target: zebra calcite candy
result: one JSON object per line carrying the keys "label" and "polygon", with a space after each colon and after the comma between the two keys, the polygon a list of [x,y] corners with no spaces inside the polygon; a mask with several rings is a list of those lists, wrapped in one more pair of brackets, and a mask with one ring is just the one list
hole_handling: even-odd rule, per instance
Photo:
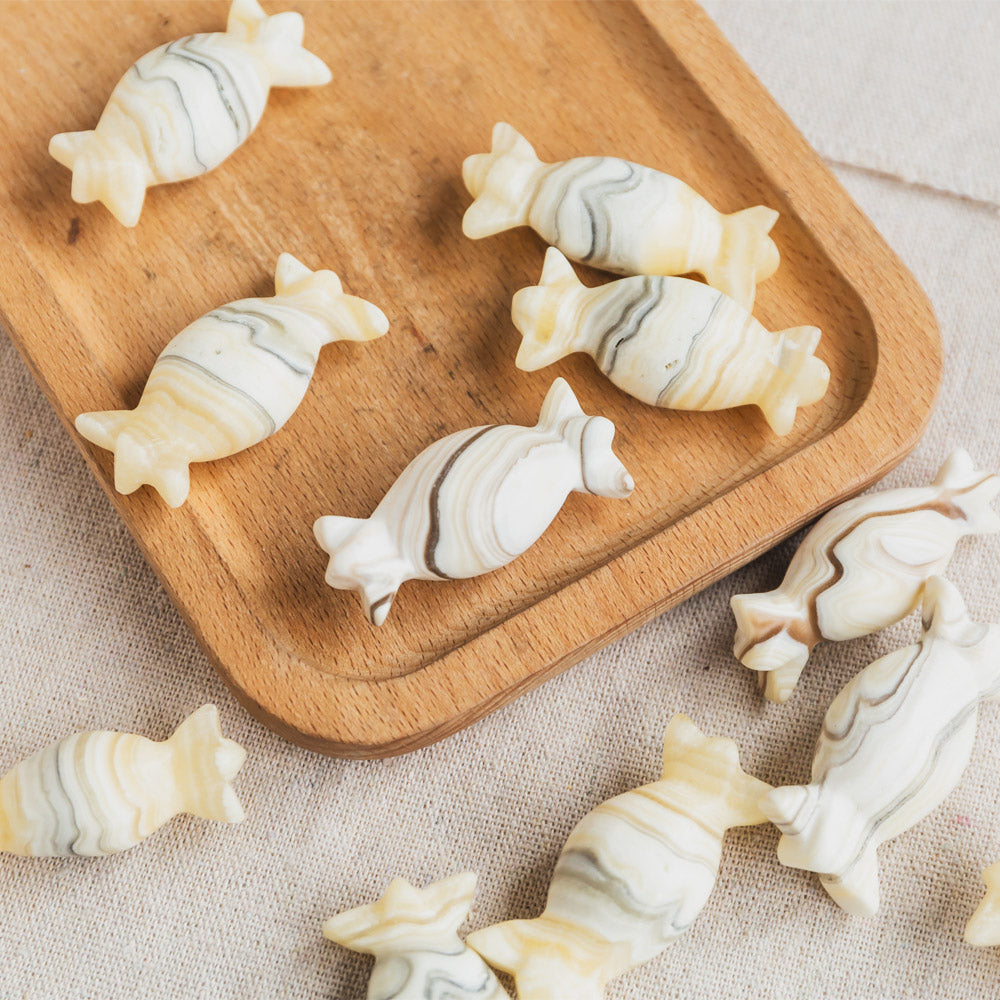
{"label": "zebra calcite candy", "polygon": [[855,498],[829,511],[809,532],[794,555],[781,586],[768,593],[736,595],[730,600],[737,624],[733,653],[748,667],[759,672],[766,698],[781,703],[789,698],[813,648],[822,639],[839,641],[864,636],[899,621],[919,605],[926,580],[945,569],[959,540],[965,535],[998,532],[1000,519],[989,506],[1000,490],[1000,478],[977,468],[967,452],[957,449],[941,468],[930,487],[897,489]]}
{"label": "zebra calcite candy", "polygon": [[766,822],[756,803],[770,787],[741,770],[737,745],[730,739],[705,737],[687,716],[676,715],[665,733],[662,779],[607,801],[588,814],[571,832],[556,865],[543,914],[536,919],[511,921],[473,932],[466,941],[493,965],[515,975],[519,997],[542,1000],[599,1000],[609,980],[653,958],[688,929],[706,903],[717,879],[724,834],[728,828]]}
{"label": "zebra calcite candy", "polygon": [[479,956],[458,938],[458,929],[466,919],[472,904],[477,880],[476,873],[465,873],[441,880],[419,890],[402,878],[394,879],[378,902],[342,913],[327,920],[323,926],[323,934],[332,941],[354,950],[374,955],[376,960],[370,977],[367,1000],[508,1000],[508,995]]}
{"label": "zebra calcite candy", "polygon": [[334,272],[310,270],[289,254],[280,255],[275,274],[276,296],[266,299],[243,299],[221,307],[196,320],[170,341],[154,365],[136,409],[95,412],[78,415],[74,426],[84,438],[115,453],[115,489],[127,495],[147,483],[155,488],[171,508],[180,506],[189,495],[189,464],[227,457],[271,436],[291,417],[307,390],[322,346],[337,340],[367,341],[385,334],[389,323],[377,306],[344,293]]}
{"label": "zebra calcite candy", "polygon": [[164,45],[142,56],[116,85],[95,130],[57,134],[49,144],[50,155],[73,171],[72,196],[77,203],[102,202],[125,227],[137,224],[148,186],[191,179],[219,165],[246,140],[261,118],[271,86],[305,87],[326,84],[332,79],[330,70],[320,59],[302,47],[304,24],[300,13],[287,12],[268,17],[256,0],[233,0],[225,32],[195,34]]}
{"label": "zebra calcite candy", "polygon": [[826,391],[830,374],[827,365],[813,355],[821,334],[817,328],[806,326],[770,333],[738,303],[712,287],[681,277],[639,276],[621,279],[591,289],[581,283],[563,253],[552,247],[547,252],[539,285],[518,290],[512,301],[512,318],[523,339],[515,361],[520,370],[535,371],[577,351],[590,354],[603,372],[616,386],[643,402],[660,407],[689,410],[716,410],[751,404],[758,406],[775,433],[783,435],[791,431],[798,407],[818,401]]}
{"label": "zebra calcite candy", "polygon": [[330,557],[325,580],[332,588],[357,591],[370,622],[382,625],[400,585],[409,579],[442,580],[474,577],[506,565],[538,540],[573,490],[611,498],[627,498],[635,482],[611,450],[615,425],[605,417],[585,415],[566,381],[557,378],[547,394],[536,426],[493,425],[460,431],[431,444],[408,465],[368,519],[334,516],[319,517],[314,526],[315,538]]}
{"label": "zebra calcite candy", "polygon": [[877,848],[910,828],[938,806],[958,782],[972,752],[980,702],[1000,696],[1000,626],[971,622],[959,592],[943,578],[935,577],[926,583],[923,602],[924,634],[920,642],[887,655],[868,666],[844,687],[827,711],[814,759],[811,785],[779,787],[761,798],[761,809],[782,831],[777,853],[782,864],[819,873],[822,886],[843,909],[855,915],[874,915],[880,902]]}
{"label": "zebra calcite candy", "polygon": [[498,122],[493,131],[491,153],[470,155],[463,163],[463,182],[475,200],[463,216],[464,235],[477,240],[519,226],[530,225],[545,241],[578,262],[626,275],[676,275],[696,272],[749,311],[753,305],[756,283],[772,275],[779,264],[779,252],[768,234],[779,213],[762,205],[725,216],[682,181],[647,167],[612,157],[586,157],[553,164],[540,162],[529,142],[508,124]]}
{"label": "zebra calcite candy", "polygon": [[216,707],[208,704],[189,716],[166,742],[155,742],[140,736],[106,731],[88,732],[67,737],[24,760],[0,780],[0,851],[26,856],[109,855],[134,847],[178,813],[190,813],[205,819],[234,823],[244,819],[243,809],[229,783],[241,768],[246,753],[238,744],[222,736]]}
{"label": "zebra calcite candy", "polygon": [[987,888],[986,895],[966,925],[964,937],[968,944],[978,947],[991,947],[1000,945],[1000,861],[983,871],[983,879]]}

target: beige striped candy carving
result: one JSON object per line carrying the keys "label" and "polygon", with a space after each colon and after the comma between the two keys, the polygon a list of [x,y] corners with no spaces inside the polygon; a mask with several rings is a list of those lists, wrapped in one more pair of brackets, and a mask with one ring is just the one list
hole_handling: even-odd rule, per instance
{"label": "beige striped candy carving", "polygon": [[1000,945],[1000,861],[983,871],[983,877],[987,890],[982,902],[967,923],[964,936],[967,943],[976,947],[991,947]]}
{"label": "beige striped candy carving", "polygon": [[1000,477],[978,468],[967,452],[959,448],[947,459],[931,486],[890,490],[858,497],[832,509],[810,530],[798,548],[779,587],[766,593],[736,595],[730,600],[737,624],[734,653],[746,666],[758,672],[766,698],[782,703],[790,697],[812,650],[822,639],[837,641],[864,636],[901,620],[919,605],[926,580],[945,569],[959,540],[966,535],[1000,532],[1000,519],[990,505],[1000,491]]}
{"label": "beige striped candy carving", "polygon": [[658,781],[610,799],[585,816],[571,832],[555,867],[544,912],[535,919],[509,921],[471,933],[466,941],[492,965],[515,975],[519,997],[540,1000],[600,1000],[608,981],[658,955],[689,928],[707,902],[717,879],[724,835],[727,828],[766,822],[756,803],[771,787],[741,770],[737,745],[730,739],[705,737],[687,716],[676,715],[665,733],[662,777]]}
{"label": "beige striped candy carving", "polygon": [[178,813],[189,813],[208,819],[231,823],[242,821],[244,812],[230,784],[244,762],[245,752],[238,744],[222,736],[216,706],[206,705],[187,718],[167,741],[157,743],[140,736],[106,731],[74,734],[42,750],[17,765],[0,780],[0,851],[26,856],[108,855],[132,848]]}
{"label": "beige striped candy carving", "polygon": [[689,410],[715,410],[751,404],[760,408],[774,432],[783,435],[791,431],[798,407],[817,402],[826,391],[830,373],[825,363],[813,355],[821,334],[816,327],[804,326],[771,333],[736,302],[712,287],[683,277],[641,276],[625,278],[592,288],[582,285],[564,255],[553,247],[547,251],[539,285],[518,290],[512,301],[512,318],[523,339],[515,362],[520,369],[533,372],[577,351],[590,354],[601,370],[616,386],[643,402],[660,407]]}
{"label": "beige striped candy carving", "polygon": [[332,916],[323,926],[323,933],[329,939],[353,950],[373,954],[376,960],[370,977],[367,995],[368,1000],[507,1000],[508,995],[479,956],[458,938],[458,930],[467,917],[473,901],[477,879],[476,873],[464,873],[438,881],[419,890],[403,878],[394,878],[380,901]]}
{"label": "beige striped candy carving", "polygon": [[527,140],[508,124],[498,122],[493,131],[491,152],[469,156],[463,163],[463,181],[475,200],[463,216],[464,235],[477,239],[529,224],[544,240],[575,261],[624,275],[676,275],[696,272],[749,311],[753,306],[756,284],[773,274],[779,263],[779,252],[768,234],[779,213],[761,205],[725,216],[681,180],[650,168],[613,157],[584,157],[558,163],[542,163]]}
{"label": "beige striped candy carving", "polygon": [[336,340],[368,341],[386,333],[389,322],[378,308],[362,299],[344,294],[338,277],[331,271],[312,271],[289,254],[281,254],[276,266],[274,298],[233,301],[199,318],[171,340],[156,361],[136,409],[81,413],[74,425],[84,438],[115,453],[115,488],[126,495],[149,483],[172,508],[184,503],[190,490],[188,464],[226,457],[254,445],[277,431],[291,417],[307,391],[321,347]]}
{"label": "beige striped candy carving", "polygon": [[246,140],[261,118],[271,86],[308,87],[330,82],[330,70],[320,59],[302,47],[304,26],[301,14],[286,12],[268,17],[256,0],[233,0],[226,31],[188,36],[157,48],[141,57],[117,84],[94,131],[60,133],[51,139],[49,153],[73,172],[72,198],[79,203],[101,201],[125,227],[137,225],[148,186],[193,178],[217,166]]}

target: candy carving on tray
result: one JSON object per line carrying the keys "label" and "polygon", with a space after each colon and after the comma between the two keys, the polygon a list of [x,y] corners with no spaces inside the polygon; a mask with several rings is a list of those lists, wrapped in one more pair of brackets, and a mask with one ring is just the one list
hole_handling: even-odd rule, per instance
{"label": "candy carving on tray", "polygon": [[522,289],[513,296],[512,318],[523,339],[515,361],[520,369],[533,372],[579,350],[592,356],[603,373],[619,388],[645,403],[666,408],[710,411],[750,404],[758,406],[776,435],[790,433],[798,407],[817,402],[826,392],[830,374],[827,365],[814,355],[821,331],[808,325],[770,333],[734,300],[706,284],[681,277],[633,276],[592,288],[582,285],[563,253],[553,247],[548,249],[539,285]]}
{"label": "candy carving on tray", "polygon": [[870,915],[877,911],[880,897],[877,848],[910,828],[935,809],[957,784],[969,760],[975,736],[980,702],[1000,696],[1000,625],[989,626],[971,621],[959,591],[942,577],[932,577],[923,590],[923,639],[874,661],[845,686],[827,711],[814,759],[810,785],[778,787],[762,799],[761,808],[782,832],[777,855],[783,864],[819,873],[821,884],[841,907],[853,914]]}
{"label": "candy carving on tray", "polygon": [[325,581],[334,589],[355,590],[371,623],[383,625],[399,586],[408,579],[447,580],[474,577],[502,567],[533,545],[553,520],[571,491],[612,498],[628,498],[634,487],[634,480],[612,451],[615,424],[603,417],[585,415],[567,382],[557,378],[546,395],[536,426],[493,425],[456,432],[430,445],[405,468],[369,518],[322,516],[313,527],[318,544],[330,555]]}
{"label": "candy carving on tray", "polygon": [[664,737],[662,776],[658,781],[610,799],[586,815],[571,832],[555,866],[544,912],[538,918],[511,921],[472,932],[466,940],[492,965],[515,975],[519,997],[527,1000],[599,1000],[612,979],[656,957],[691,925],[704,907],[715,885],[726,829],[767,822],[756,803],[771,787],[741,770],[738,749],[733,739],[705,737],[686,715],[673,717]]}
{"label": "candy carving on tray", "polygon": [[769,233],[779,213],[760,205],[725,216],[684,182],[657,170],[610,156],[587,156],[553,164],[541,162],[529,142],[507,123],[497,123],[493,130],[491,151],[466,157],[462,170],[464,184],[475,200],[463,216],[464,235],[477,240],[518,226],[530,226],[546,241],[572,260],[623,275],[678,275],[696,272],[747,310],[752,308],[757,283],[773,275],[781,257]]}
{"label": "candy carving on tray", "polygon": [[187,718],[167,741],[155,742],[141,736],[105,731],[77,733],[41,750],[12,768],[0,781],[0,851],[26,856],[109,855],[134,847],[174,816],[184,812],[218,822],[237,823],[244,818],[243,810],[230,783],[242,766],[246,751],[221,734],[216,706],[206,705]]}
{"label": "candy carving on tray", "polygon": [[509,996],[483,960],[458,937],[458,930],[466,920],[473,901],[477,880],[476,873],[463,873],[437,881],[419,890],[403,878],[394,878],[380,901],[335,915],[323,924],[323,934],[329,939],[348,948],[374,955],[376,960],[369,980],[367,1000],[424,1000],[438,997],[450,1000],[508,1000]]}
{"label": "candy carving on tray", "polygon": [[72,172],[72,197],[77,203],[102,202],[124,226],[134,227],[139,219],[148,186],[194,178],[219,165],[247,139],[262,116],[271,86],[310,87],[329,83],[333,76],[323,61],[302,47],[304,24],[301,13],[289,11],[268,17],[256,0],[233,0],[226,31],[191,35],[161,46],[141,57],[117,84],[94,131],[60,133],[51,139],[49,153]]}
{"label": "candy carving on tray", "polygon": [[338,340],[368,341],[387,333],[389,323],[381,310],[365,300],[344,294],[338,277],[331,271],[312,271],[287,252],[277,259],[274,298],[240,300],[218,308],[196,320],[170,341],[155,363],[136,409],[84,413],[76,418],[76,428],[84,438],[115,454],[115,489],[128,495],[146,483],[154,487],[171,508],[184,504],[190,490],[189,463],[223,458],[254,445],[279,430],[295,411],[308,388],[322,346]]}
{"label": "candy carving on tray", "polygon": [[748,667],[759,672],[766,698],[782,703],[790,697],[812,650],[821,639],[837,641],[863,636],[898,622],[919,605],[926,580],[945,569],[959,540],[966,535],[1000,532],[1000,519],[990,505],[1000,490],[1000,477],[979,469],[967,452],[959,448],[947,459],[930,487],[896,489],[862,496],[835,507],[812,528],[801,543],[779,587],[767,593],[736,595],[731,601],[737,624],[733,653]]}

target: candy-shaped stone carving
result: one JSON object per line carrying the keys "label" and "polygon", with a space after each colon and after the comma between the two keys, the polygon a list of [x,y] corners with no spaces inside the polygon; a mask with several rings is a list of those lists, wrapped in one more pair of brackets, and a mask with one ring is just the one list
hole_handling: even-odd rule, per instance
{"label": "candy-shaped stone carving", "polygon": [[864,636],[901,620],[919,605],[926,580],[946,568],[957,542],[965,535],[1000,531],[1000,519],[989,506],[1000,490],[1000,478],[977,468],[967,452],[958,449],[948,458],[930,487],[897,489],[855,498],[832,509],[811,529],[799,547],[780,586],[771,592],[733,596],[731,603],[738,624],[733,653],[748,667],[759,672],[766,698],[784,703],[790,696],[813,648],[822,639],[838,641]]}
{"label": "candy-shaped stone carving", "polygon": [[59,162],[73,171],[72,196],[77,203],[102,202],[124,226],[137,224],[148,186],[193,178],[219,165],[247,139],[261,118],[271,86],[308,87],[330,82],[331,71],[320,59],[302,47],[304,25],[301,14],[289,11],[268,17],[256,0],[233,0],[225,32],[195,34],[158,47],[140,58],[117,84],[94,130],[58,134],[51,139],[48,152]]}
{"label": "candy-shaped stone carving", "polygon": [[206,705],[187,718],[167,741],[155,742],[140,736],[106,731],[87,732],[69,736],[22,761],[0,780],[0,851],[26,856],[109,855],[134,847],[178,813],[189,813],[208,819],[231,823],[242,821],[244,812],[230,784],[244,762],[245,752],[238,744],[222,736],[216,706]]}
{"label": "candy-shaped stone carving", "polygon": [[368,519],[326,515],[315,522],[314,531],[319,544],[330,556],[325,580],[332,588],[357,591],[371,623],[382,625],[400,584],[410,579],[443,580],[473,577],[504,566],[535,543],[551,522],[572,490],[612,498],[625,498],[633,491],[634,481],[611,450],[615,427],[609,419],[584,414],[567,382],[558,378],[548,392],[536,426],[493,425],[460,431],[431,444],[408,465]]}
{"label": "candy-shaped stone carving", "polygon": [[676,715],[665,733],[662,779],[604,802],[581,820],[569,836],[556,865],[543,914],[538,919],[508,921],[470,934],[467,940],[489,963],[516,976],[518,996],[535,1000],[599,1000],[609,980],[655,957],[689,927],[707,902],[718,873],[724,833],[728,828],[766,822],[756,803],[770,786],[742,772],[736,744],[731,739],[705,737],[686,716]]}
{"label": "candy-shaped stone carving", "polygon": [[509,996],[479,956],[458,938],[458,930],[467,917],[473,901],[477,879],[476,873],[463,873],[418,889],[402,878],[394,879],[379,902],[342,913],[327,920],[322,928],[327,938],[353,950],[373,954],[376,960],[370,977],[367,995],[368,1000],[504,1000]]}
{"label": "candy-shaped stone carving", "polygon": [[494,126],[491,153],[470,155],[463,163],[463,181],[475,200],[463,216],[464,235],[477,240],[519,226],[530,225],[545,241],[575,261],[624,275],[677,275],[695,272],[748,310],[752,308],[756,284],[775,273],[780,255],[769,233],[779,213],[761,205],[725,216],[681,180],[650,168],[612,157],[585,157],[554,164],[540,162],[529,142],[507,123]]}
{"label": "candy-shaped stone carving", "polygon": [[941,577],[932,577],[924,587],[924,634],[921,641],[874,661],[844,687],[827,712],[814,759],[811,785],[779,787],[761,799],[761,809],[782,831],[777,853],[782,864],[817,872],[825,889],[841,907],[852,914],[871,915],[879,908],[878,846],[902,833],[936,808],[957,783],[971,755],[980,702],[1000,695],[1000,627],[971,622],[959,592]]}
{"label": "candy-shaped stone carving", "polygon": [[280,255],[275,274],[276,295],[272,298],[239,300],[216,309],[196,320],[170,341],[156,361],[136,409],[80,414],[74,425],[84,438],[115,453],[115,489],[127,495],[146,483],[154,487],[172,508],[184,503],[190,488],[188,464],[227,457],[271,436],[290,418],[306,393],[321,347],[336,340],[367,341],[383,335],[389,323],[377,306],[343,293],[339,278],[331,271],[311,271],[288,253]]}
{"label": "candy-shaped stone carving", "polygon": [[987,888],[986,895],[966,925],[964,937],[968,944],[978,947],[990,947],[1000,945],[1000,861],[983,871],[983,879]]}
{"label": "candy-shaped stone carving", "polygon": [[827,365],[813,355],[821,331],[807,326],[770,333],[738,303],[712,287],[681,277],[643,276],[625,278],[592,288],[583,285],[559,249],[548,249],[539,285],[519,290],[513,297],[512,318],[523,339],[515,362],[520,369],[533,372],[575,352],[588,353],[614,385],[645,403],[671,409],[716,410],[751,404],[758,406],[775,433],[783,435],[791,431],[797,408],[815,402],[825,394],[830,375]]}

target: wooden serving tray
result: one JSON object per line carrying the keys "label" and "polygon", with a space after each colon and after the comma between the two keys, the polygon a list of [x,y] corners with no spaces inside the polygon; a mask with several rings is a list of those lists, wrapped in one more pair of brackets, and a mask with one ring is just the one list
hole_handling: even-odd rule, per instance
{"label": "wooden serving tray", "polygon": [[[135,406],[156,355],[174,334],[199,315],[231,299],[271,293],[274,263],[281,250],[340,273],[346,289],[380,304],[392,321],[389,336],[370,344],[327,346],[303,405],[279,434],[245,453],[192,469],[192,496],[174,512],[147,488],[127,498],[113,492],[111,454],[76,441],[210,659],[248,710],[280,734],[320,752],[357,757],[400,754],[455,732],[745,563],[834,503],[879,478],[914,445],[929,414],[939,379],[940,345],[932,310],[914,280],[700,9],[687,3],[291,3],[306,19],[306,44],[335,70],[329,88],[274,91],[259,130],[226,164],[202,179],[150,190],[139,227],[127,231],[101,206],[70,201],[70,174],[46,155],[52,133],[93,127],[117,80],[139,54],[186,33],[223,29],[229,4],[220,2],[16,3],[3,7],[0,180],[9,195],[1,235],[0,316],[66,427],[80,411]],[[461,234],[463,156],[487,149],[495,120],[514,123],[547,160],[610,152],[683,177],[725,212],[761,203],[777,208],[782,267],[758,289],[756,315],[770,329],[813,323],[824,330],[818,353],[832,368],[830,389],[823,402],[802,410],[790,437],[774,438],[755,409],[703,414],[657,411],[621,394],[580,354],[530,376],[513,367],[519,338],[508,317],[511,294],[540,274],[544,246],[528,229],[473,243]],[[322,513],[367,516],[410,458],[443,434],[483,423],[533,423],[546,390],[556,375],[567,377],[588,413],[603,413],[617,424],[616,450],[639,484],[630,502],[573,495],[541,542],[504,570],[468,582],[405,584],[383,628],[370,627],[354,594],[329,590],[310,525]]]}

